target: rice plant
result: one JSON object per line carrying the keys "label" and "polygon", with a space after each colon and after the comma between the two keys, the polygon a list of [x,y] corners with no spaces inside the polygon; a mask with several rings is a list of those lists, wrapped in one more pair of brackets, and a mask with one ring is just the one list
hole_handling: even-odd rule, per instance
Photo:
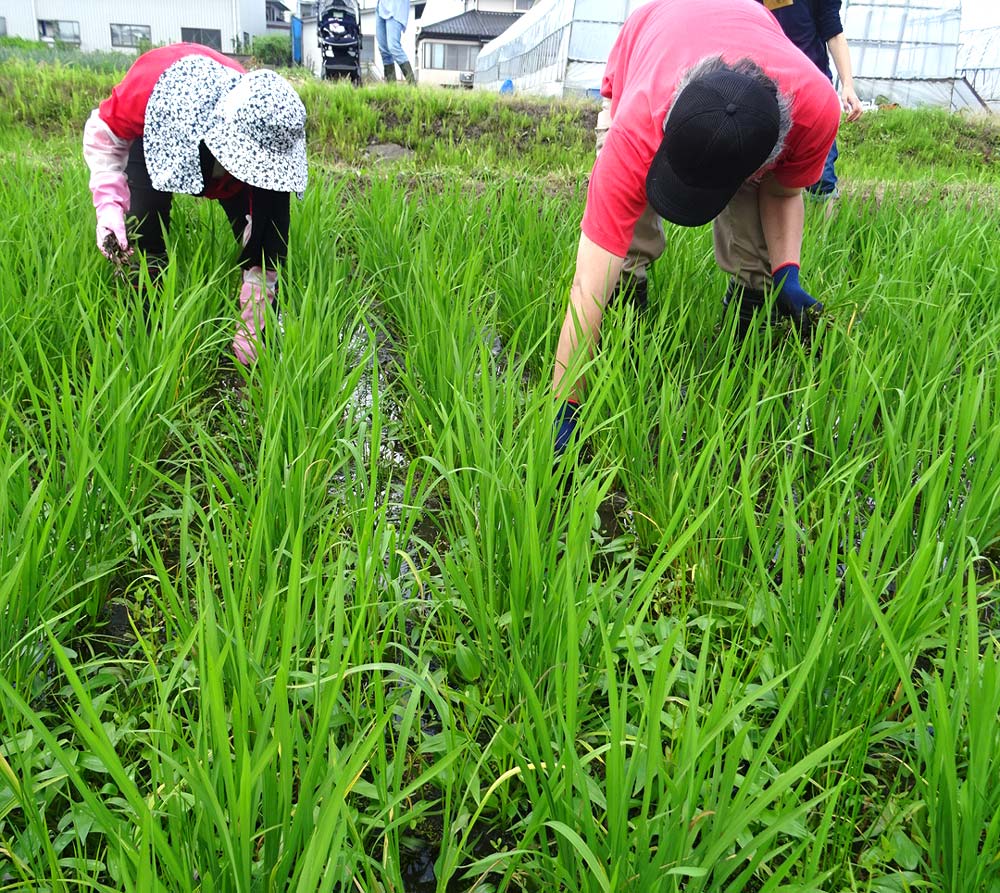
{"label": "rice plant", "polygon": [[[485,175],[460,152],[383,168],[322,167],[293,213],[291,253],[266,349],[250,371],[229,359],[237,271],[227,223],[213,206],[179,198],[164,282],[135,295],[117,283],[94,247],[85,171],[71,139],[15,129],[2,138],[0,299],[0,889],[403,891],[1000,891],[1000,683],[996,587],[1000,532],[996,189],[991,169],[963,199],[847,190],[833,214],[810,208],[803,268],[828,307],[811,345],[774,324],[736,343],[706,231],[673,231],[653,274],[651,311],[611,308],[598,354],[590,361],[580,440],[554,462],[550,368],[571,275],[588,153],[551,155],[558,178],[528,165],[515,176]],[[349,97],[316,89],[317,132],[332,131]]]}

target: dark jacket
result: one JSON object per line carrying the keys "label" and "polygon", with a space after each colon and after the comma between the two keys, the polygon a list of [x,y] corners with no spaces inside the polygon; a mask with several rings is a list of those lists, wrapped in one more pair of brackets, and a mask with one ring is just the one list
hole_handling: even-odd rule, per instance
{"label": "dark jacket", "polygon": [[841,0],[793,0],[790,4],[772,10],[786,35],[801,50],[828,76],[832,78],[827,47],[827,41],[844,31],[840,16]]}

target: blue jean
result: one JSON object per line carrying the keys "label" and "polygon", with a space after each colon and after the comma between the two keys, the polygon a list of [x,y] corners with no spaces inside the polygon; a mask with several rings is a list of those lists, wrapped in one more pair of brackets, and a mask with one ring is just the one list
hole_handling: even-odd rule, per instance
{"label": "blue jean", "polygon": [[839,155],[837,147],[836,140],[834,140],[825,162],[822,174],[820,180],[815,184],[808,187],[808,191],[817,195],[829,195],[835,192],[837,188],[838,179],[835,170],[835,163]]}
{"label": "blue jean", "polygon": [[384,66],[388,67],[394,63],[401,66],[409,61],[401,45],[401,39],[404,28],[396,19],[386,19],[376,14],[376,20],[375,37]]}

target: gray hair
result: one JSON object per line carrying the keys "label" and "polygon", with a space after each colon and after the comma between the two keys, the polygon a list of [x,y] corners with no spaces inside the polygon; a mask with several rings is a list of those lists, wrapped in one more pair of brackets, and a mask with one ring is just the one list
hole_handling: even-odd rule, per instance
{"label": "gray hair", "polygon": [[[787,137],[791,127],[791,98],[781,92],[775,80],[769,77],[757,63],[747,56],[732,63],[725,62],[721,56],[705,57],[685,72],[677,85],[674,95],[674,100],[692,81],[720,71],[730,71],[753,79],[766,88],[775,90],[779,112],[779,132],[777,141],[770,154],[760,168],[765,168],[775,163],[784,150]],[[669,112],[663,124],[665,129],[669,120]]]}

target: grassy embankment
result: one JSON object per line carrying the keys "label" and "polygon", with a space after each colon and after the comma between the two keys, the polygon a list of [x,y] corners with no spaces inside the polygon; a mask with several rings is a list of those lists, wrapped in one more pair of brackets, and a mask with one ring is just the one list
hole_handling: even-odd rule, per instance
{"label": "grassy embankment", "polygon": [[[586,443],[553,472],[548,377],[582,210],[593,110],[427,91],[301,87],[310,115],[313,184],[293,210],[292,258],[282,285],[284,336],[248,375],[226,360],[233,327],[234,253],[218,209],[183,197],[176,202],[172,265],[146,326],[96,251],[78,129],[113,77],[6,63],[0,68],[0,220],[0,879],[0,889],[639,891],[997,891],[1000,881],[1000,650],[997,643],[1000,429],[996,130],[938,115],[884,111],[843,132],[845,195],[832,216],[810,208],[803,270],[829,309],[809,350],[779,327],[737,347],[719,319],[723,278],[713,267],[708,232],[674,230],[655,273],[651,316],[611,311],[582,421]],[[364,147],[391,141],[414,151],[400,162],[374,161]]]}

